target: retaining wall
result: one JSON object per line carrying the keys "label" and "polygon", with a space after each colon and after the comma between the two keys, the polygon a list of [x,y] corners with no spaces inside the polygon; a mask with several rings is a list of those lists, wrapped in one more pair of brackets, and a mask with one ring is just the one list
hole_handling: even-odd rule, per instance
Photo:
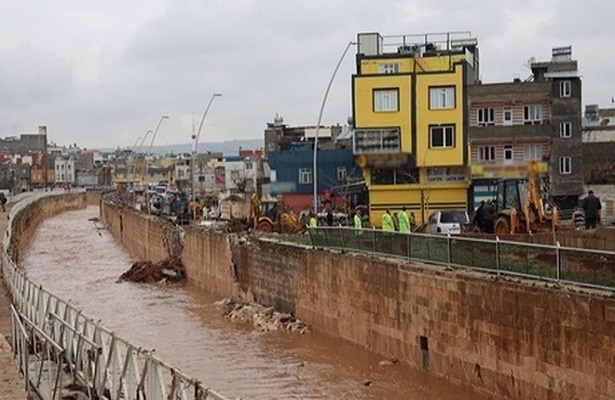
{"label": "retaining wall", "polygon": [[22,253],[27,250],[28,243],[40,223],[45,219],[56,215],[66,211],[85,208],[88,203],[87,197],[85,192],[75,192],[43,197],[35,201],[16,214],[11,222],[11,240],[8,247],[10,257],[18,263],[21,261]]}
{"label": "retaining wall", "polygon": [[129,208],[121,207],[111,203],[101,203],[100,213],[101,219],[109,231],[137,258],[156,262],[181,254],[181,249],[179,245],[179,233],[173,223],[165,219],[143,214]]}
{"label": "retaining wall", "polygon": [[[397,260],[313,249],[266,240],[240,240],[231,235],[197,228],[186,228],[182,258],[190,281],[222,297],[236,297],[248,292],[260,303],[292,312],[318,330],[350,341],[384,355],[396,357],[403,362],[502,398],[547,400],[564,399],[615,399],[615,303],[612,294],[582,293],[537,281],[499,280],[492,276],[477,273],[455,271]],[[136,213],[127,218],[125,212],[105,203],[102,214],[111,231],[126,244],[137,249],[148,246],[148,239],[157,247],[164,226]],[[141,234],[132,239],[126,232],[143,232],[145,226],[160,233]],[[117,229],[122,220],[123,230]]]}

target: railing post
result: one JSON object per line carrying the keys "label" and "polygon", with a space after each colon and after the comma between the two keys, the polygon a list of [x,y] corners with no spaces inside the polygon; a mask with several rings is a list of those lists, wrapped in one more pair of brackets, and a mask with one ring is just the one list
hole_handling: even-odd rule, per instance
{"label": "railing post", "polygon": [[556,244],[556,275],[557,281],[561,280],[562,267],[561,250],[561,245],[559,241],[557,241]]}
{"label": "railing post", "polygon": [[372,230],[372,252],[376,252],[376,231],[373,227]]}
{"label": "railing post", "polygon": [[407,240],[407,258],[410,259],[411,257],[411,238],[412,234],[411,232],[406,234]]}
{"label": "railing post", "polygon": [[341,226],[336,227],[338,228],[339,235],[342,248],[345,249],[346,249],[346,245],[344,239],[344,232],[345,232],[343,227]]}
{"label": "railing post", "polygon": [[452,244],[451,235],[449,232],[447,235],[447,266],[450,267],[451,267],[452,261],[452,251],[451,246]]}
{"label": "railing post", "polygon": [[496,236],[495,241],[495,251],[496,265],[496,269],[497,275],[499,278],[500,274],[500,241],[499,236]]}

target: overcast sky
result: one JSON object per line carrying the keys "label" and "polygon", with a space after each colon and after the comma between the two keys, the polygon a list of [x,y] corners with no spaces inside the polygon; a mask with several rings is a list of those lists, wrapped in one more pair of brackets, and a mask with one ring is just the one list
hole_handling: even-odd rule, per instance
{"label": "overcast sky", "polygon": [[[384,35],[418,34],[432,32],[469,31],[478,39],[483,82],[498,82],[528,77],[527,60],[549,61],[552,47],[572,45],[583,79],[583,103],[610,107],[615,90],[614,73],[615,3],[604,0],[512,0],[405,0],[302,0],[2,0],[0,12],[0,137],[36,132],[39,125],[47,125],[49,140],[66,145],[74,143],[87,147],[130,147],[150,129],[155,129],[162,115],[171,117],[162,123],[154,145],[189,143],[193,119],[197,125],[213,92],[223,93],[211,105],[199,142],[262,138],[264,127],[278,113],[289,126],[315,125],[327,84],[347,44],[360,32],[378,32]],[[347,54],[334,81],[322,121],[326,124],[344,124],[351,113],[350,77],[354,71],[354,46]]]}

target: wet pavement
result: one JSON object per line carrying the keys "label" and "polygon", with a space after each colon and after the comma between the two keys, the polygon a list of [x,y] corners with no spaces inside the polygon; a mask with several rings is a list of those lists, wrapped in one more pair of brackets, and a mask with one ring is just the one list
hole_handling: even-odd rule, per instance
{"label": "wet pavement", "polygon": [[135,261],[100,224],[88,219],[99,216],[97,206],[69,212],[42,222],[23,261],[28,276],[51,292],[73,303],[91,318],[101,319],[103,325],[138,346],[156,350],[157,356],[230,398],[259,399],[307,399],[344,398],[349,399],[478,400],[490,398],[426,373],[398,364],[386,366],[378,365],[385,358],[350,343],[314,332],[305,335],[285,332],[256,332],[251,326],[222,317],[223,309],[213,303],[220,299],[195,287],[184,285],[162,286],[116,281]]}

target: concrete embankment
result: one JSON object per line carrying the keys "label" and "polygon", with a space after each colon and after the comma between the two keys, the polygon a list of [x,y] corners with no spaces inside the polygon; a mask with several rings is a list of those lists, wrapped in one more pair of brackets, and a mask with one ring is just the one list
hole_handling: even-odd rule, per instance
{"label": "concrete embankment", "polygon": [[[252,297],[259,303],[292,313],[316,330],[340,337],[381,354],[500,398],[549,400],[560,399],[615,399],[615,299],[613,294],[558,286],[552,283],[506,279],[469,271],[453,270],[393,259],[327,251],[257,238],[243,238],[198,227],[188,227],[181,234],[183,245],[181,256],[189,281],[221,297]],[[101,210],[101,218],[115,236],[136,254],[166,258],[178,247],[169,245],[172,227],[136,212],[105,203]]]}
{"label": "concrete embankment", "polygon": [[[26,248],[33,233],[40,222],[49,217],[71,209],[85,208],[88,198],[83,192],[59,196],[51,196],[37,201],[24,208],[20,212],[13,216],[11,239],[7,250],[14,260],[18,260]],[[10,346],[11,325],[9,293],[3,280],[0,284],[0,400],[15,400],[26,399],[25,385],[12,358],[12,354]],[[0,232],[6,235],[9,223],[10,208],[6,212],[0,213]],[[97,204],[96,195],[89,195],[92,204]]]}

